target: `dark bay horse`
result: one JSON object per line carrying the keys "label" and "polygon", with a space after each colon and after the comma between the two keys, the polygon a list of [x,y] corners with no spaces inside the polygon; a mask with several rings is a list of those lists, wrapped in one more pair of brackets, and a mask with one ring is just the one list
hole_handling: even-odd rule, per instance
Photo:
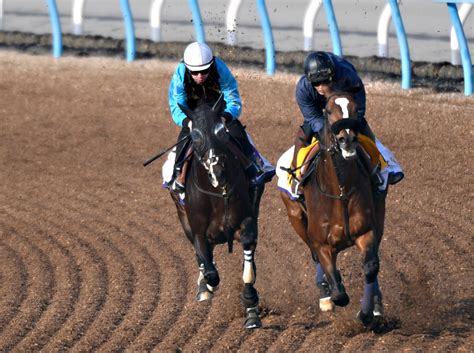
{"label": "dark bay horse", "polygon": [[298,234],[308,246],[317,265],[316,280],[320,293],[320,307],[322,311],[334,310],[334,305],[345,306],[350,302],[336,264],[338,253],[354,245],[359,249],[362,255],[365,285],[361,307],[358,317],[366,326],[374,323],[374,319],[380,319],[383,313],[382,304],[382,296],[378,283],[379,260],[378,251],[384,228],[385,206],[386,191],[382,193],[375,192],[367,167],[370,161],[358,141],[359,122],[356,116],[356,106],[352,96],[344,93],[334,93],[328,97],[325,111],[326,121],[319,138],[320,151],[313,163],[314,168],[304,184],[304,194],[305,206],[298,202],[290,199],[287,193],[280,192],[288,212],[290,222]]}
{"label": "dark bay horse", "polygon": [[259,297],[254,285],[256,278],[256,269],[254,258],[258,238],[257,225],[260,198],[264,190],[264,184],[250,186],[250,181],[245,172],[245,168],[249,162],[226,130],[221,118],[225,103],[221,96],[215,104],[210,104],[204,101],[194,110],[179,106],[192,121],[192,157],[185,188],[184,206],[173,191],[171,194],[176,206],[181,224],[187,237],[194,247],[199,269],[197,301],[201,301],[211,299],[218,287],[220,280],[213,256],[213,252],[217,244],[228,244],[229,252],[232,252],[233,240],[239,241],[243,249],[243,288],[240,298],[246,310],[245,328],[257,328],[261,326],[258,310]]}

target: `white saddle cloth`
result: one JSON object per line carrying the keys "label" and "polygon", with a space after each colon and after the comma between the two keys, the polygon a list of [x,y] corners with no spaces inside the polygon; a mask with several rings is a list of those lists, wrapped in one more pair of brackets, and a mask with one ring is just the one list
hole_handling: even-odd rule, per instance
{"label": "white saddle cloth", "polygon": [[[297,195],[291,191],[291,186],[288,181],[289,177],[288,173],[279,167],[289,168],[293,157],[294,150],[294,146],[292,146],[285,152],[284,152],[277,162],[276,173],[278,180],[277,184],[279,189],[285,192],[287,192],[291,199],[297,199],[299,195]],[[381,171],[381,175],[383,179],[383,184],[379,186],[379,190],[384,191],[386,190],[388,183],[388,178],[390,173],[403,172],[400,165],[395,158],[392,152],[387,148],[376,138],[376,145],[378,149],[387,163],[387,166]]]}

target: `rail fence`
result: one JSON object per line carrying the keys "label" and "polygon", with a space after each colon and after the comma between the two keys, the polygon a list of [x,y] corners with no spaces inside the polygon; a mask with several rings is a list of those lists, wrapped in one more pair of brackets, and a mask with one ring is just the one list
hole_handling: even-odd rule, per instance
{"label": "rail fence", "polygon": [[[450,34],[451,52],[451,64],[463,66],[464,94],[468,96],[472,95],[473,74],[471,57],[463,27],[464,23],[471,13],[474,0],[432,0],[441,6],[446,5],[452,25]],[[388,31],[392,21],[394,25],[400,51],[401,67],[401,89],[410,89],[412,85],[412,73],[410,53],[408,41],[399,7],[404,5],[400,0],[388,0],[380,13],[377,27],[378,57],[389,57]],[[331,0],[309,0],[302,23],[303,41],[302,46],[305,51],[313,50],[315,22],[319,13],[324,9],[332,46],[332,50],[335,54],[343,56],[343,46],[334,9]],[[266,5],[264,0],[256,0],[265,47],[265,59],[266,71],[268,75],[273,75],[276,71],[274,42],[271,24]],[[130,7],[129,0],[119,0],[123,21],[125,37],[125,54],[126,60],[131,61],[135,60],[136,52],[136,42],[133,15]],[[52,52],[54,57],[59,58],[62,54],[62,34],[60,17],[55,0],[46,0],[52,28]],[[226,13],[227,44],[235,47],[238,43],[237,30],[238,26],[237,17],[243,0],[229,0]],[[150,39],[155,42],[162,41],[161,30],[162,26],[161,17],[164,0],[151,0],[149,13]],[[188,0],[188,5],[192,14],[196,40],[200,42],[206,41],[203,21],[198,0]],[[74,35],[82,35],[83,29],[85,0],[73,0],[71,19]],[[0,30],[3,26],[3,17],[4,0],[0,0]]]}

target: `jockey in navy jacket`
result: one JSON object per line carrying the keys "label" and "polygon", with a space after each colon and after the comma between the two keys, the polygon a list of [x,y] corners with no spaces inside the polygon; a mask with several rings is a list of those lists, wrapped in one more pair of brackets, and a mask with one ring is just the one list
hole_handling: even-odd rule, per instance
{"label": "jockey in navy jacket", "polygon": [[318,134],[323,127],[325,118],[323,110],[326,105],[326,100],[334,91],[346,92],[353,95],[357,108],[357,116],[361,123],[359,128],[360,133],[364,134],[374,142],[389,166],[386,170],[389,184],[395,184],[405,177],[403,171],[391,152],[376,138],[365,118],[366,104],[366,94],[364,84],[351,63],[341,57],[329,52],[318,51],[309,54],[306,58],[304,64],[305,75],[300,78],[297,84],[295,93],[297,102],[304,119],[303,123],[298,130],[295,140],[293,158],[291,167],[296,169],[297,155],[302,146],[308,144],[313,136]]}
{"label": "jockey in navy jacket", "polygon": [[[298,82],[296,88],[296,99],[304,119],[303,129],[307,135],[318,133],[323,126],[324,120],[323,110],[326,104],[326,98],[315,90],[307,75],[303,75]],[[366,107],[366,95],[364,86],[353,65],[345,59],[331,53],[326,53],[334,64],[334,72],[331,83],[332,91],[340,91],[354,93],[354,98],[358,108],[357,110],[359,119],[364,120]]]}

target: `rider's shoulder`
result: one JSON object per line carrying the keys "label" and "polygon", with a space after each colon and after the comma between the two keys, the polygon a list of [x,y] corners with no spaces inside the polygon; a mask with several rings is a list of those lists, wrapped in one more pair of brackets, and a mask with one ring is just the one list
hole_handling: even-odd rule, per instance
{"label": "rider's shoulder", "polygon": [[299,79],[296,86],[296,90],[299,91],[308,91],[306,90],[312,91],[313,89],[311,83],[304,74]]}
{"label": "rider's shoulder", "polygon": [[214,60],[215,66],[218,72],[222,72],[223,70],[230,71],[229,67],[227,65],[224,60],[219,57],[214,57]]}

